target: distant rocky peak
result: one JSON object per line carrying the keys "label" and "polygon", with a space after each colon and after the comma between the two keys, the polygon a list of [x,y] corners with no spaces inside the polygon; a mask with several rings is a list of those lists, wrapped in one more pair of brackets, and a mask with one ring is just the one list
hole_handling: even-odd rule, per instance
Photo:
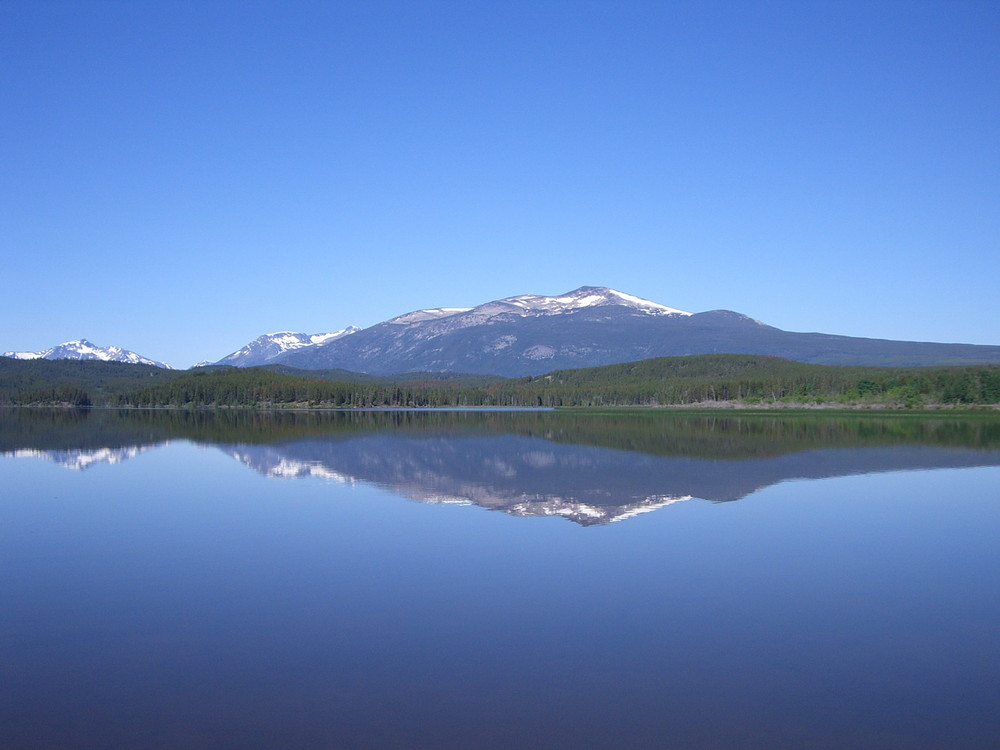
{"label": "distant rocky peak", "polygon": [[53,360],[62,359],[85,360],[96,360],[151,365],[167,369],[171,369],[169,365],[148,358],[118,346],[99,347],[85,338],[66,342],[45,350],[34,352],[4,352],[3,356],[22,360],[33,359],[46,359]]}
{"label": "distant rocky peak", "polygon": [[289,352],[305,348],[323,345],[357,332],[362,329],[355,326],[349,326],[332,332],[312,334],[288,331],[280,331],[262,335],[238,350],[219,360],[217,364],[240,366],[259,366],[270,362]]}

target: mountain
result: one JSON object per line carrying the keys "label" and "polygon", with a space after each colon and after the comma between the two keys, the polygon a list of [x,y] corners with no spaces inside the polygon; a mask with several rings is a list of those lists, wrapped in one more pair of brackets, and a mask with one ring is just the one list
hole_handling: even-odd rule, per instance
{"label": "mountain", "polygon": [[346,484],[369,484],[424,503],[474,505],[520,517],[556,516],[586,526],[617,522],[686,500],[737,501],[776,483],[798,479],[817,479],[891,471],[1000,465],[1000,452],[963,450],[922,445],[890,445],[812,450],[721,461],[707,458],[650,455],[635,451],[556,442],[540,436],[463,434],[438,431],[427,434],[387,433],[291,440],[265,445],[245,444],[216,446],[258,473],[278,479],[315,478]]}
{"label": "mountain", "polygon": [[320,346],[362,330],[354,326],[329,333],[307,334],[284,331],[262,335],[245,346],[221,359],[214,364],[246,367],[268,364],[288,353],[303,348]]}
{"label": "mountain", "polygon": [[306,369],[335,367],[381,375],[405,372],[456,372],[504,375],[540,374],[552,369],[646,358],[646,346],[635,347],[621,341],[621,324],[626,321],[649,321],[688,318],[692,314],[604,287],[583,287],[559,296],[521,295],[493,301],[471,308],[438,308],[413,311],[363,330],[348,339],[283,355],[277,361],[290,366]]}
{"label": "mountain", "polygon": [[36,352],[4,352],[2,356],[22,360],[40,359],[57,360],[61,359],[82,360],[95,360],[150,365],[166,369],[172,369],[169,365],[147,358],[136,353],[116,346],[99,347],[85,339],[81,339],[60,344],[47,350]]}
{"label": "mountain", "polygon": [[342,369],[379,375],[409,372],[455,372],[509,376],[540,375],[558,369],[582,368],[666,356],[721,353],[769,355],[816,364],[908,366],[933,365],[959,365],[1000,362],[1000,346],[906,342],[784,331],[735,312],[719,310],[693,314],[604,287],[583,287],[559,296],[520,295],[490,302],[471,308],[437,308],[414,311],[327,342],[301,346],[277,354],[268,361],[302,369]]}

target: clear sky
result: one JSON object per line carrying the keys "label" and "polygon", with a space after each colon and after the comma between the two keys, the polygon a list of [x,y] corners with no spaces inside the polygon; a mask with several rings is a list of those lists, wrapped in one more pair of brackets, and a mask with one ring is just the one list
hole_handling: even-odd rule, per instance
{"label": "clear sky", "polygon": [[0,350],[39,350],[76,337],[125,347],[180,367],[220,358],[266,331],[316,332],[373,324],[415,308],[474,305],[518,293],[557,294],[585,285],[608,286],[691,312],[728,308],[788,330],[916,340],[1000,344],[1000,4],[994,0],[893,1],[489,2],[335,2],[4,0],[0,3]]}

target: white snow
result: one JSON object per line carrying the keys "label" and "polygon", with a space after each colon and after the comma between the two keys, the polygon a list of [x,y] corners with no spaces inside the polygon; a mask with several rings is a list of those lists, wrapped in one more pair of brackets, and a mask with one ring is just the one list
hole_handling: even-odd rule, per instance
{"label": "white snow", "polygon": [[423,309],[404,314],[391,319],[385,322],[390,324],[405,325],[449,317],[458,314],[468,312],[474,308],[453,308],[441,307],[443,308]]}
{"label": "white snow", "polygon": [[329,333],[311,335],[309,338],[310,343],[314,345],[320,345],[341,337],[355,333],[362,329],[355,326],[348,326],[350,327]]}
{"label": "white snow", "polygon": [[284,331],[266,334],[257,340],[268,340],[281,346],[296,348],[323,343],[355,332],[361,329],[353,326],[331,332],[312,334]]}
{"label": "white snow", "polygon": [[626,301],[631,303],[636,306],[661,311],[661,314],[674,314],[686,316],[692,315],[692,313],[673,308],[657,303],[611,289],[608,291]]}
{"label": "white snow", "polygon": [[297,332],[281,331],[265,334],[241,349],[238,353],[249,353],[255,344],[262,345],[272,344],[276,346],[283,352],[310,346],[319,345],[356,332],[361,329],[354,326],[327,333],[309,334]]}
{"label": "white snow", "polygon": [[610,519],[610,522],[615,522],[623,520],[656,510],[663,507],[688,500],[693,499],[693,496],[651,496],[645,499],[643,503],[649,503],[634,507]]}
{"label": "white snow", "polygon": [[29,360],[42,358],[45,354],[45,352],[17,352],[9,351],[11,352],[6,352],[1,356],[22,360]]}

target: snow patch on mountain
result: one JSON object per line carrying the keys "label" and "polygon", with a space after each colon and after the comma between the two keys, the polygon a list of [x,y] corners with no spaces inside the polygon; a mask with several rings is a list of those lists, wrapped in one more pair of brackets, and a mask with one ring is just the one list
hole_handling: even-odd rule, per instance
{"label": "snow patch on mountain", "polygon": [[406,326],[431,324],[434,333],[442,333],[460,328],[489,323],[492,318],[508,315],[524,317],[558,315],[583,309],[607,306],[621,306],[650,315],[670,315],[689,316],[693,314],[605,287],[582,287],[560,296],[520,295],[493,301],[471,308],[439,308],[418,310],[387,320],[387,324]]}
{"label": "snow patch on mountain", "polygon": [[534,516],[560,516],[584,525],[601,524],[618,522],[644,514],[672,504],[692,499],[690,496],[651,495],[639,501],[619,506],[594,505],[571,498],[552,496],[545,498],[532,498],[500,509],[512,515],[525,517]]}
{"label": "snow patch on mountain", "polygon": [[348,326],[350,327],[329,333],[320,334],[316,334],[309,336],[310,345],[320,345],[341,337],[357,332],[362,329],[355,326]]}
{"label": "snow patch on mountain", "polygon": [[[473,326],[490,325],[500,322],[528,318],[555,316],[604,307],[625,308],[632,312],[653,316],[690,316],[690,313],[604,287],[591,287],[587,286],[558,296],[520,295],[492,301],[470,308],[447,307],[417,310],[391,319],[368,330],[389,326],[415,332],[423,340]],[[496,341],[503,345],[502,338]]]}
{"label": "snow patch on mountain", "polygon": [[679,315],[688,316],[692,314],[612,289],[604,287],[582,287],[561,296],[522,295],[508,298],[499,301],[521,308],[527,312],[546,314],[559,314],[579,309],[611,305],[622,305],[652,315]]}
{"label": "snow patch on mountain", "polygon": [[676,503],[694,499],[691,495],[676,496],[664,495],[650,495],[642,503],[636,504],[615,516],[610,518],[608,522],[617,522],[638,516]]}
{"label": "snow patch on mountain", "polygon": [[422,323],[452,316],[472,310],[474,308],[437,308],[433,309],[423,309],[404,314],[385,321],[387,324],[402,325],[408,325],[416,323]]}

